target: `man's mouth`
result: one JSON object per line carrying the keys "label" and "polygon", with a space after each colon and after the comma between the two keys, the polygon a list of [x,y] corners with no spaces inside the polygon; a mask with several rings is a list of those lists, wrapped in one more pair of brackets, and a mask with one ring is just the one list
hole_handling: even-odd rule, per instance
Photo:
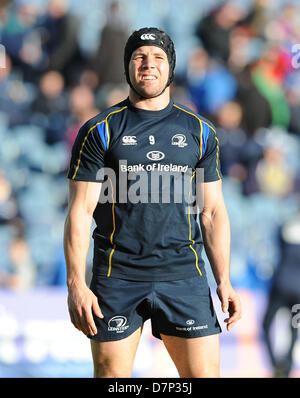
{"label": "man's mouth", "polygon": [[142,79],[143,81],[146,80],[156,80],[157,78],[156,76],[152,75],[142,75]]}

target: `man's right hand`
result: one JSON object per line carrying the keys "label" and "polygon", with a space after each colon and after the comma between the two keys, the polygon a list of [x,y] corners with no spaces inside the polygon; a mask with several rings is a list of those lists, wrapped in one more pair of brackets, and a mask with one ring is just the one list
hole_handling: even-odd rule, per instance
{"label": "man's right hand", "polygon": [[81,331],[86,335],[93,335],[97,334],[97,328],[94,321],[93,316],[93,312],[97,317],[103,318],[103,315],[99,306],[97,298],[94,294],[86,285],[79,286],[81,287],[75,286],[69,287],[68,292],[68,305],[71,321],[76,328]]}

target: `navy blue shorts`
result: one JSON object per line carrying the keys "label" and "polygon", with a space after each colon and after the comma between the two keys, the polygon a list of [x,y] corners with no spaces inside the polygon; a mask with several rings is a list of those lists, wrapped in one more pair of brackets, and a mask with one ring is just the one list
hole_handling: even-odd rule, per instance
{"label": "navy blue shorts", "polygon": [[189,338],[206,336],[216,334],[222,331],[215,312],[206,276],[198,276],[182,280],[158,282],[133,281],[93,275],[90,288],[98,298],[98,301],[104,317],[103,319],[93,316],[98,331],[96,335],[87,337],[100,341],[112,341],[124,339],[130,335],[141,326],[146,320],[151,319],[152,335],[160,339],[160,334]]}

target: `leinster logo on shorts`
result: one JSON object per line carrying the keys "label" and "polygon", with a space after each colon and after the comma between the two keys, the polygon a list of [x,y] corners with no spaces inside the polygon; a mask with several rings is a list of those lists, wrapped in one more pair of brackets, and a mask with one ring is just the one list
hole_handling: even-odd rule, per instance
{"label": "leinster logo on shorts", "polygon": [[158,161],[164,159],[165,155],[163,152],[159,151],[151,151],[146,154],[146,155],[148,159],[154,161]]}
{"label": "leinster logo on shorts", "polygon": [[186,136],[183,134],[177,134],[173,136],[171,142],[172,145],[175,145],[182,148],[188,145],[186,142]]}
{"label": "leinster logo on shorts", "polygon": [[115,316],[109,320],[108,323],[108,331],[113,331],[117,333],[123,333],[129,326],[130,325],[126,325],[127,321],[127,318],[124,316]]}

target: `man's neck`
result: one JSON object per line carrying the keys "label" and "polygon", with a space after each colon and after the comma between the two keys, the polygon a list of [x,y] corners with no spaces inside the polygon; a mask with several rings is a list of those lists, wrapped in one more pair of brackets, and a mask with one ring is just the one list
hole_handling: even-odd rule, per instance
{"label": "man's neck", "polygon": [[167,107],[170,101],[170,90],[168,86],[163,93],[157,97],[151,98],[141,98],[135,91],[130,88],[129,95],[129,99],[131,103],[134,107],[146,110],[150,110],[155,111],[161,110]]}

